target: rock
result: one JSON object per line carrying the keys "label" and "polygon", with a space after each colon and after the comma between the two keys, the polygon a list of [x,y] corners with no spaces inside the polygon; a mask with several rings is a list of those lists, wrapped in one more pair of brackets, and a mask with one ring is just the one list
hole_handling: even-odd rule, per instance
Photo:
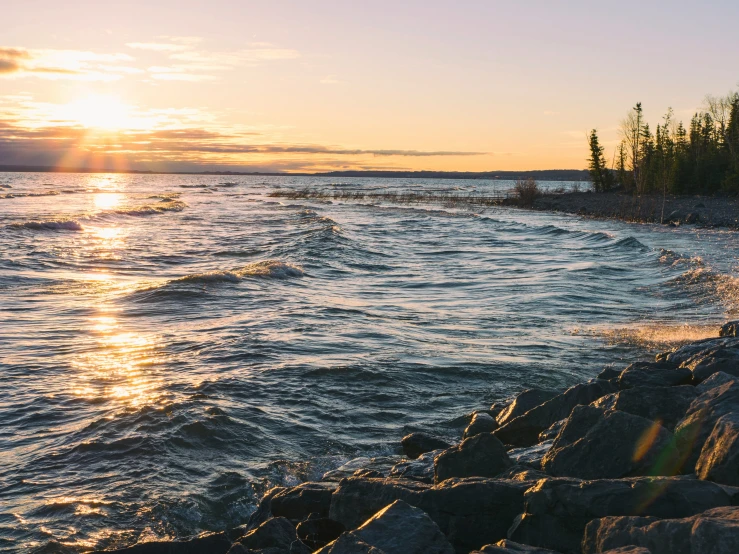
{"label": "rock", "polygon": [[685,218],[684,222],[687,224],[695,224],[699,222],[700,222],[701,218],[699,213],[693,212],[689,212]]}
{"label": "rock", "polygon": [[272,498],[278,494],[289,489],[285,487],[274,487],[267,491],[261,499],[257,508],[254,513],[252,513],[244,530],[239,536],[240,536],[255,528],[269,519],[272,518],[271,503]]}
{"label": "rock", "polygon": [[342,479],[350,477],[359,471],[376,472],[383,476],[387,475],[391,467],[398,462],[398,457],[360,457],[348,461],[335,469],[327,472],[321,477],[321,482],[338,482]]}
{"label": "rock", "polygon": [[298,539],[295,528],[289,520],[283,517],[277,517],[264,522],[255,529],[239,539],[238,543],[245,551],[275,548],[287,553],[294,554],[310,554],[310,550],[303,544]]}
{"label": "rock", "polygon": [[695,471],[699,478],[731,486],[739,486],[739,412],[731,412],[719,418],[703,447],[695,467]]}
{"label": "rock", "polygon": [[422,510],[412,506],[401,500],[397,500],[380,511],[353,532],[359,539],[382,550],[388,554],[454,554],[454,550],[435,522]]}
{"label": "rock", "polygon": [[[376,470],[368,469],[359,469],[353,472],[351,476],[354,477],[380,478],[384,478],[386,476],[381,472]],[[392,467],[391,470],[392,472]]]}
{"label": "rock", "polygon": [[434,459],[434,480],[437,484],[451,477],[494,477],[513,465],[500,440],[490,433],[483,433],[466,439],[461,443],[444,451]]}
{"label": "rock", "polygon": [[351,532],[345,532],[335,541],[323,548],[313,554],[386,554],[385,552],[363,541]]}
{"label": "rock", "polygon": [[611,516],[651,516],[661,518],[679,518],[692,516],[712,508],[730,505],[731,498],[720,486],[710,482],[682,477],[640,477],[624,479],[583,481],[557,478],[539,481],[525,493],[525,512],[517,519],[507,536],[514,541],[547,548],[567,554],[579,552],[585,526],[593,519]]}
{"label": "rock", "polygon": [[676,368],[670,364],[646,362],[639,362],[629,365],[620,375],[618,381],[618,385],[620,389],[626,389],[640,386],[651,387],[657,387],[676,386],[690,384],[692,380],[692,372],[684,368]]}
{"label": "rock", "polygon": [[678,424],[675,429],[677,444],[685,459],[683,470],[692,473],[702,449],[718,420],[723,416],[735,411],[739,411],[739,382],[733,381],[704,392],[692,402],[685,416]]}
{"label": "rock", "polygon": [[698,202],[700,203],[695,204],[694,208],[696,209],[701,208],[705,208],[705,204],[702,202]]}
{"label": "rock", "polygon": [[534,482],[544,478],[549,478],[550,476],[543,472],[532,468],[528,466],[516,465],[495,477],[498,479],[506,479],[516,481]]}
{"label": "rock", "polygon": [[652,554],[733,554],[739,551],[739,507],[722,507],[708,510],[703,513],[680,519],[659,519],[647,517],[610,517],[594,520],[587,525],[582,543],[582,553],[587,554],[607,551],[612,553],[614,548],[639,547],[644,548]]}
{"label": "rock", "polygon": [[606,367],[598,374],[597,379],[606,380],[617,380],[620,375],[622,371],[611,367]]}
{"label": "rock", "polygon": [[426,512],[438,526],[455,548],[465,552],[507,537],[508,529],[516,516],[523,511],[523,495],[530,483],[497,479],[467,478],[463,479],[449,479],[434,487],[408,480],[348,479],[341,482],[332,500],[330,517],[349,528],[354,528],[388,504],[399,499]]}
{"label": "rock", "polygon": [[549,451],[553,443],[553,439],[530,447],[524,447],[512,449],[507,452],[509,458],[519,465],[528,465],[535,469],[541,469],[541,463],[543,458]]}
{"label": "rock", "polygon": [[312,514],[307,519],[299,523],[296,529],[297,536],[304,544],[313,550],[318,549],[336,540],[346,529],[342,524],[330,519]]}
{"label": "rock", "polygon": [[697,397],[697,392],[694,387],[687,385],[670,387],[644,387],[640,386],[623,390],[603,397],[595,401],[592,405],[607,411],[620,411],[635,415],[654,421],[658,421],[669,430],[673,430],[680,419],[682,419],[691,403]]}
{"label": "rock", "polygon": [[663,223],[672,223],[679,224],[684,218],[683,214],[679,211],[675,210],[668,215],[664,218]]}
{"label": "rock", "polygon": [[593,406],[580,406],[575,408],[551,448],[542,461],[542,468],[546,473],[556,476],[590,479],[601,478],[614,478],[643,475],[672,475],[675,471],[675,460],[679,459],[679,454],[674,445],[673,435],[657,423],[638,416],[618,411],[609,412]]}
{"label": "rock", "polygon": [[739,337],[723,337],[716,339],[707,339],[686,345],[669,352],[657,355],[662,359],[675,363],[679,363],[682,367],[692,370],[694,384],[699,383],[719,371],[739,377]]}
{"label": "rock", "polygon": [[495,419],[486,412],[475,412],[469,425],[464,431],[463,438],[468,438],[481,433],[490,433],[499,427]]}
{"label": "rock", "polygon": [[401,442],[404,454],[411,459],[417,458],[422,454],[435,450],[448,448],[452,445],[441,439],[424,433],[412,433],[402,438]]}
{"label": "rock", "polygon": [[513,400],[508,400],[506,401],[493,403],[488,411],[488,412],[493,418],[497,420],[497,418],[510,404]]}
{"label": "rock", "polygon": [[536,443],[540,433],[551,426],[556,421],[567,418],[574,407],[578,405],[588,404],[607,394],[618,391],[617,387],[608,381],[600,380],[594,380],[587,383],[575,385],[563,393],[530,410],[524,414],[511,420],[494,432],[501,441],[518,446],[530,446]]}
{"label": "rock", "polygon": [[717,350],[723,348],[732,348],[739,344],[739,339],[734,337],[724,337],[720,338],[712,338],[696,341],[656,355],[656,361],[669,363],[678,366],[688,363],[695,358],[700,358]]}
{"label": "rock", "polygon": [[305,519],[312,514],[317,514],[322,517],[328,517],[332,494],[337,485],[329,482],[308,482],[279,492],[272,497],[270,505],[272,515],[277,518],[283,517],[297,523]]}
{"label": "rock", "polygon": [[568,419],[565,418],[554,423],[548,428],[540,433],[538,437],[538,440],[540,443],[554,439],[559,433],[561,429],[564,425]]}
{"label": "rock", "polygon": [[721,372],[717,372],[712,375],[695,387],[697,393],[701,394],[713,388],[726,384],[726,383],[739,380],[737,377]]}
{"label": "rock", "polygon": [[735,321],[732,321],[725,324],[720,328],[719,335],[721,337],[735,337],[739,336],[739,320]]}
{"label": "rock", "polygon": [[543,389],[532,388],[521,392],[497,418],[498,425],[502,426],[506,423],[551,399],[557,396],[557,392]]}
{"label": "rock", "polygon": [[504,539],[492,545],[487,545],[477,551],[472,552],[469,554],[513,554],[517,553],[530,554],[558,554],[551,550],[535,547],[514,542],[507,539]]}
{"label": "rock", "polygon": [[443,452],[443,450],[436,450],[422,454],[416,459],[396,464],[390,471],[390,477],[397,478],[403,478],[415,480],[426,483],[433,484],[434,480],[434,458]]}
{"label": "rock", "polygon": [[609,550],[602,554],[652,554],[651,551],[645,548],[636,546],[627,546]]}
{"label": "rock", "polygon": [[128,547],[119,549],[102,551],[91,552],[90,554],[199,554],[203,553],[214,554],[226,554],[229,550],[231,546],[231,541],[226,537],[225,533],[208,533],[183,541],[154,541],[141,543]]}

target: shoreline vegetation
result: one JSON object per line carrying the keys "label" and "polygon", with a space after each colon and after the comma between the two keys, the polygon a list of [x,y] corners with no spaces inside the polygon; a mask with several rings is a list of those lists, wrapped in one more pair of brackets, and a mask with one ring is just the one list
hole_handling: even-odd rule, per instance
{"label": "shoreline vegetation", "polygon": [[472,553],[587,554],[730,554],[739,550],[739,321],[722,326],[716,337],[688,343],[657,355],[652,362],[635,362],[624,368],[605,367],[597,377],[563,391],[530,388],[507,400],[467,415],[457,436],[431,429],[394,439],[403,457],[358,459],[325,474],[319,481],[269,489],[247,523],[238,528],[181,541],[143,543],[116,551],[131,554],[185,554],[204,552],[211,554],[463,554]]}

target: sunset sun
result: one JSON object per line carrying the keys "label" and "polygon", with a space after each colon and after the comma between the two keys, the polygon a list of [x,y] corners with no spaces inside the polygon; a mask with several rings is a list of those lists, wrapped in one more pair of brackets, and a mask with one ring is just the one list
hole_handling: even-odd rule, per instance
{"label": "sunset sun", "polygon": [[132,107],[124,103],[116,96],[94,94],[85,96],[62,107],[61,116],[65,119],[88,128],[100,129],[109,131],[127,129],[138,126],[132,114]]}

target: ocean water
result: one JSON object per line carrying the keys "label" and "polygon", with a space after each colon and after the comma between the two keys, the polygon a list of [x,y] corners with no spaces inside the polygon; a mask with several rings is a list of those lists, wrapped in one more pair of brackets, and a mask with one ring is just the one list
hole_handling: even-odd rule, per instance
{"label": "ocean water", "polygon": [[500,192],[512,183],[490,181],[338,179],[296,177],[34,174],[0,173],[0,550],[15,552],[75,552],[223,529],[244,523],[266,487],[314,479],[354,458],[397,456],[400,436],[421,428],[457,437],[466,414],[531,386],[563,388],[594,376],[607,364],[623,365],[684,341],[714,335],[718,324],[739,312],[739,240],[734,232],[629,224],[505,208],[288,199],[270,193],[306,187],[327,192],[347,189]]}

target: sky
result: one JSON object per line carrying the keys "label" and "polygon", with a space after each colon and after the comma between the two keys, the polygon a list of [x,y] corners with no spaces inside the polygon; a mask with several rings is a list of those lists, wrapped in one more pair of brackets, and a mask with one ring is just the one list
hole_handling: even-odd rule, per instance
{"label": "sky", "polygon": [[638,100],[642,102],[648,119],[656,124],[669,107],[686,123],[708,94],[724,94],[739,86],[739,1],[624,1],[619,2],[510,0],[342,1],[156,0],[119,2],[26,0],[4,4],[0,46],[0,164],[176,171],[209,170],[306,172],[356,169],[389,170],[481,171],[586,168],[588,155],[586,133],[596,127],[610,157],[618,142],[618,123]]}

